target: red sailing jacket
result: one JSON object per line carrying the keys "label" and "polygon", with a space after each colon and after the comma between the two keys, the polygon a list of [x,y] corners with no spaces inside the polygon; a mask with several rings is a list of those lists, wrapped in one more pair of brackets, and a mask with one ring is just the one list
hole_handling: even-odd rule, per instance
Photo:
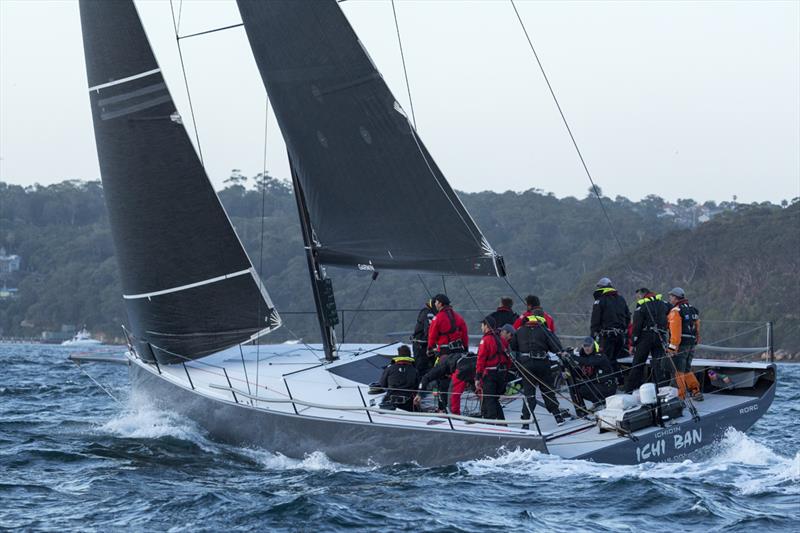
{"label": "red sailing jacket", "polygon": [[[513,326],[515,329],[519,329],[522,325],[527,317],[533,315],[532,311],[529,310],[524,312],[514,323]],[[546,321],[546,325],[549,330],[554,334],[556,330],[553,318],[547,312],[543,311],[543,315]]]}
{"label": "red sailing jacket", "polygon": [[[507,355],[508,341],[503,339],[495,332],[489,332],[482,337],[478,348],[476,368],[476,378],[482,377],[487,368],[503,365],[507,368],[510,367],[511,361]],[[501,344],[498,348],[498,338]]]}
{"label": "red sailing jacket", "polygon": [[[428,342],[427,346],[429,350],[446,345],[457,340],[461,340],[466,351],[469,345],[468,330],[466,323],[462,317],[449,306],[445,306],[442,310],[438,312],[430,323],[428,335]],[[451,323],[450,316],[453,317],[455,324]]]}

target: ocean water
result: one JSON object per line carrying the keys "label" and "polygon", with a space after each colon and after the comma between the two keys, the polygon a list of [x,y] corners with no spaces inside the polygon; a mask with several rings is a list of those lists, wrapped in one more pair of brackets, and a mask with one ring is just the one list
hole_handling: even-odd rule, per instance
{"label": "ocean water", "polygon": [[71,350],[49,346],[0,344],[0,529],[129,531],[211,531],[255,529],[281,531],[406,531],[800,531],[800,365],[780,364],[777,397],[769,412],[746,434],[731,429],[720,442],[681,462],[624,466],[565,460],[533,452],[511,452],[499,458],[470,461],[443,468],[423,468],[413,465],[367,468],[336,464],[319,452],[298,461],[260,449],[234,447],[213,442],[189,420],[129,401],[126,367],[98,364],[82,367],[119,399],[115,402],[66,359]]}

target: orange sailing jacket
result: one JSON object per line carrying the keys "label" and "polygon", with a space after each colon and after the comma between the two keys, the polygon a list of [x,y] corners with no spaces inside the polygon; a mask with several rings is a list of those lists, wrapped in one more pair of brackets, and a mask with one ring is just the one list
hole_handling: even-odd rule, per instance
{"label": "orange sailing jacket", "polygon": [[[668,349],[677,351],[681,344],[683,332],[683,327],[680,306],[685,303],[689,302],[685,299],[678,302],[670,311],[668,315],[669,343]],[[700,335],[700,321],[698,318],[695,322],[696,332],[694,342],[690,343],[693,345],[699,343]]]}

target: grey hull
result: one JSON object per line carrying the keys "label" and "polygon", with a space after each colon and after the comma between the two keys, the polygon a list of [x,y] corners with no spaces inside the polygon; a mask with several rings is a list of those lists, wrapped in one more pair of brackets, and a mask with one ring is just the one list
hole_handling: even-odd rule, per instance
{"label": "grey hull", "polygon": [[520,437],[498,436],[451,430],[446,421],[436,427],[426,430],[344,421],[337,421],[279,413],[270,413],[245,405],[215,400],[175,385],[134,363],[130,365],[134,395],[141,395],[197,422],[215,440],[237,445],[255,446],[296,458],[301,458],[316,451],[322,451],[333,461],[351,464],[372,464],[417,463],[423,466],[434,466],[452,464],[461,461],[498,455],[503,449],[528,449],[546,452],[546,446],[540,436]]}
{"label": "grey hull", "polygon": [[594,445],[590,451],[578,451],[582,447],[567,436],[546,441],[541,436],[491,435],[459,430],[454,431],[445,420],[425,429],[328,419],[266,411],[240,403],[228,402],[208,397],[170,382],[134,362],[130,367],[134,395],[141,395],[197,422],[214,440],[242,446],[255,446],[296,458],[301,458],[316,451],[321,451],[334,461],[351,464],[374,464],[415,463],[425,466],[449,465],[461,461],[497,456],[505,450],[528,449],[569,458],[584,459],[613,464],[629,464],[673,460],[721,439],[730,427],[743,431],[754,424],[771,405],[775,392],[775,382],[771,381],[758,396],[744,396],[736,406],[704,415],[697,421],[689,419],[665,428],[652,427],[636,432],[636,439],[616,438]]}

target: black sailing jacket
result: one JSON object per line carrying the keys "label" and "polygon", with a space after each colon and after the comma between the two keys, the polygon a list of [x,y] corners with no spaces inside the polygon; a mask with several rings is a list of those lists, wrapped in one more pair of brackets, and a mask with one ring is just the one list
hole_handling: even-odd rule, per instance
{"label": "black sailing jacket", "polygon": [[596,336],[602,331],[615,330],[620,330],[626,334],[631,317],[629,308],[624,298],[614,288],[601,288],[594,291],[595,302],[592,309],[591,322],[591,335]]}
{"label": "black sailing jacket", "polygon": [[543,325],[530,323],[526,323],[521,328],[517,330],[510,342],[510,347],[512,352],[518,352],[521,354],[532,354],[539,355],[548,352],[559,352],[563,349],[558,338]]}
{"label": "black sailing jacket", "polygon": [[402,396],[409,398],[414,395],[418,381],[418,374],[416,368],[409,362],[394,362],[385,368],[379,382],[380,387],[387,391],[387,395]]}
{"label": "black sailing jacket", "polygon": [[514,311],[509,308],[505,307],[498,307],[497,310],[488,315],[495,320],[495,329],[500,329],[503,325],[508,324],[513,325],[516,320],[517,320],[518,316]]}
{"label": "black sailing jacket", "polygon": [[436,311],[426,305],[419,311],[412,338],[418,340],[423,340],[427,342],[429,325],[436,313]]}
{"label": "black sailing jacket", "polygon": [[661,296],[650,293],[643,298],[637,301],[636,309],[633,314],[632,340],[635,345],[644,332],[652,331],[653,326],[665,334],[667,329],[667,316],[671,307],[659,297]]}
{"label": "black sailing jacket", "polygon": [[597,390],[604,396],[613,394],[616,389],[616,381],[614,375],[614,371],[610,362],[604,354],[593,350],[591,354],[586,354],[578,347],[572,355],[572,361],[579,366],[582,379],[580,381],[586,383],[591,383],[601,387]]}

